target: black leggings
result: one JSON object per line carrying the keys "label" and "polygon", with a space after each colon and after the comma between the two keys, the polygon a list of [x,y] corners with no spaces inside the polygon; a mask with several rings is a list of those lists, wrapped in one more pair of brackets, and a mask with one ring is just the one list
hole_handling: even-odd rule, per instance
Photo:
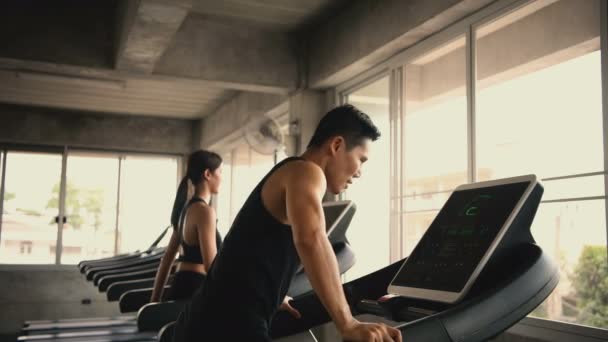
{"label": "black leggings", "polygon": [[189,271],[179,271],[174,275],[173,282],[170,289],[166,295],[164,296],[164,300],[177,300],[190,299],[196,290],[204,283],[205,275],[200,273]]}

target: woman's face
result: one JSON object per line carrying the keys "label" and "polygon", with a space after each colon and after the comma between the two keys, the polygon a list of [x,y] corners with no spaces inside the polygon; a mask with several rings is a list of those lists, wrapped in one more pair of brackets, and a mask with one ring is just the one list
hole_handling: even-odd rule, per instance
{"label": "woman's face", "polygon": [[218,168],[213,171],[208,173],[208,177],[207,179],[211,193],[213,194],[217,194],[219,193],[219,189],[222,181],[222,166],[221,164]]}

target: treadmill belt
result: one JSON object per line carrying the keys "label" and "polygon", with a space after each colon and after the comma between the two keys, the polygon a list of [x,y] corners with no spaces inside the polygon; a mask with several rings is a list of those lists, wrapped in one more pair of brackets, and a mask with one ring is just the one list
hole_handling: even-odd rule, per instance
{"label": "treadmill belt", "polygon": [[144,341],[148,342],[157,341],[157,332],[141,332],[139,333],[129,334],[115,335],[93,336],[89,336],[70,338],[60,339],[40,340],[36,340],[36,342],[51,342],[49,341],[58,342],[128,342],[137,342]]}
{"label": "treadmill belt", "polygon": [[94,337],[112,335],[129,334],[133,334],[138,332],[137,326],[126,326],[117,328],[102,330],[67,332],[61,332],[46,334],[42,334],[22,336],[18,337],[18,341],[35,341],[39,342],[46,341],[56,341],[66,339],[80,338],[87,337]]}
{"label": "treadmill belt", "polygon": [[22,329],[23,332],[34,333],[38,331],[55,330],[68,329],[72,329],[95,328],[106,328],[117,327],[127,325],[131,325],[136,324],[136,316],[131,317],[131,318],[123,320],[105,320],[91,321],[71,322],[67,322],[55,324],[43,324],[32,326],[26,327]]}
{"label": "treadmill belt", "polygon": [[131,315],[123,315],[125,316],[107,317],[102,317],[80,318],[67,319],[49,320],[30,320],[24,322],[24,326],[37,326],[43,324],[57,324],[68,323],[83,322],[87,322],[105,320],[131,320],[135,317]]}

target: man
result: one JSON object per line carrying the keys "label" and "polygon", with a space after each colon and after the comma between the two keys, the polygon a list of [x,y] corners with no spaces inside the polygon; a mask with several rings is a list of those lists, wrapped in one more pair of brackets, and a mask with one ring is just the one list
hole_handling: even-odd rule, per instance
{"label": "man", "polygon": [[353,179],[361,176],[361,165],[367,160],[370,143],[379,138],[380,132],[367,115],[349,104],[332,109],[321,120],[305,152],[299,157],[287,158],[275,166],[251,193],[236,218],[209,272],[205,283],[194,296],[175,324],[174,342],[215,341],[270,341],[269,332],[271,320],[278,309],[288,310],[296,317],[300,315],[289,303],[286,294],[300,261],[314,290],[344,338],[351,341],[402,341],[399,330],[380,324],[362,323],[353,318],[343,292],[336,259],[326,234],[322,200],[326,191],[337,194],[346,189]]}

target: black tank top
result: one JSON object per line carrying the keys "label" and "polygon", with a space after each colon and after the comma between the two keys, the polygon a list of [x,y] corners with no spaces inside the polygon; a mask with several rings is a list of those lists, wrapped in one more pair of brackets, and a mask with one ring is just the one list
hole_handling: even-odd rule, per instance
{"label": "black tank top", "polygon": [[[207,205],[207,204],[202,198],[196,197],[192,197],[182,211],[178,223],[178,230],[177,232],[182,250],[183,254],[178,257],[177,261],[181,261],[193,263],[198,264],[203,264],[203,257],[200,251],[199,245],[189,245],[184,241],[183,234],[186,219],[186,215],[189,208],[195,203],[199,203],[201,202]],[[219,234],[216,226],[216,242],[218,252],[222,243],[221,235]],[[217,219],[216,221],[216,225],[217,227]]]}
{"label": "black tank top", "polygon": [[[246,331],[264,333],[268,331],[271,320],[286,294],[300,262],[294,245],[291,227],[278,222],[263,205],[261,193],[262,188],[269,176],[275,171],[287,163],[302,158],[292,157],[279,162],[260,182],[253,190],[236,217],[229,232],[225,238],[221,250],[216,257],[209,271],[202,291],[197,291],[180,319],[179,323],[186,331],[187,336],[214,336],[215,332],[226,334],[237,328],[241,330],[237,333],[247,335]],[[227,305],[236,301],[237,305]]]}

